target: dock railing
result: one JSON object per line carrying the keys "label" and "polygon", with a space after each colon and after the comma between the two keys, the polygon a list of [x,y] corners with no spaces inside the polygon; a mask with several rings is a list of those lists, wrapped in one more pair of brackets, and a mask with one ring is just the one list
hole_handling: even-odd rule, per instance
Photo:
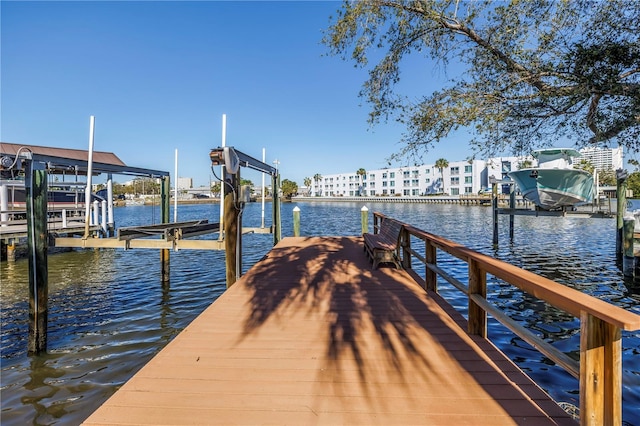
{"label": "dock railing", "polygon": [[[396,221],[402,225],[398,253],[402,265],[427,291],[438,292],[437,279],[441,277],[457,289],[468,296],[468,333],[487,338],[487,313],[504,325],[521,338],[579,380],[580,404],[580,424],[585,425],[616,425],[622,423],[622,383],[621,332],[640,330],[640,316],[624,309],[518,267],[483,254],[459,244],[388,217],[374,211],[374,232],[378,232],[382,219]],[[540,338],[511,318],[487,299],[487,278],[489,274],[533,296],[580,319],[580,360],[576,361]],[[466,284],[438,266],[438,254],[439,250],[465,262],[468,266],[468,280]],[[411,266],[414,258],[425,266],[425,276],[421,278]]]}

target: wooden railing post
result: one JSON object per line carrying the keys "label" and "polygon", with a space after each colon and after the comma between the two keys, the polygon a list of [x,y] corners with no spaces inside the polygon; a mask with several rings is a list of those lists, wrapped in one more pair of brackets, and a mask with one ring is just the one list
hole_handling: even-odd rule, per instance
{"label": "wooden railing post", "polygon": [[621,379],[622,370],[621,361],[621,330],[615,326],[585,312],[581,312],[580,362],[580,425],[620,425],[622,420],[621,394],[622,390]]}
{"label": "wooden railing post", "polygon": [[475,260],[469,259],[468,263],[469,271],[469,278],[468,293],[469,297],[468,306],[468,332],[471,334],[478,335],[486,339],[487,331],[486,311],[479,306],[471,299],[471,295],[476,294],[486,299],[486,274]]}
{"label": "wooden railing post", "polygon": [[400,232],[400,245],[402,253],[401,254],[401,262],[403,269],[407,270],[411,268],[411,255],[410,251],[411,247],[410,234],[406,228],[403,225]]}
{"label": "wooden railing post", "polygon": [[437,275],[435,271],[429,269],[428,264],[437,265],[437,253],[435,245],[429,240],[425,240],[425,257],[427,265],[425,265],[426,271],[425,281],[427,290],[432,291],[437,293]]}

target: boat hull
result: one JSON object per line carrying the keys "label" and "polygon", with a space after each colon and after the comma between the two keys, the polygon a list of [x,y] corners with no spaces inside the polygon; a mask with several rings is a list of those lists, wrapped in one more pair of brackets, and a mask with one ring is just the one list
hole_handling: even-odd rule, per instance
{"label": "boat hull", "polygon": [[558,209],[592,201],[594,190],[593,176],[586,171],[574,169],[522,169],[508,174],[518,185],[524,198],[532,202],[537,206],[546,210]]}

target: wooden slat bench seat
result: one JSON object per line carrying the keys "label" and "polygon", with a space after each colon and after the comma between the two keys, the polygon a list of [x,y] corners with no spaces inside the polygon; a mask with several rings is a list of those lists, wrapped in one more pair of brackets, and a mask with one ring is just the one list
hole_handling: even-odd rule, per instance
{"label": "wooden slat bench seat", "polygon": [[391,219],[383,218],[380,224],[377,234],[367,233],[363,234],[364,244],[364,248],[373,264],[371,269],[376,269],[380,263],[393,263],[399,269],[401,269],[398,254],[399,240],[402,227],[401,223]]}

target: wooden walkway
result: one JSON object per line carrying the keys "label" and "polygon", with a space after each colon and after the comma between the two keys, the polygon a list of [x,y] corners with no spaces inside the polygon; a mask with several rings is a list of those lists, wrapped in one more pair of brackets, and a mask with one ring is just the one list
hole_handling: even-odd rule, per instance
{"label": "wooden walkway", "polygon": [[466,321],[435,294],[427,294],[405,271],[383,268],[373,271],[364,253],[361,237],[285,238],[84,422],[88,425],[175,424],[407,425],[412,424],[437,425],[576,424],[540,389],[488,341],[466,334]]}

